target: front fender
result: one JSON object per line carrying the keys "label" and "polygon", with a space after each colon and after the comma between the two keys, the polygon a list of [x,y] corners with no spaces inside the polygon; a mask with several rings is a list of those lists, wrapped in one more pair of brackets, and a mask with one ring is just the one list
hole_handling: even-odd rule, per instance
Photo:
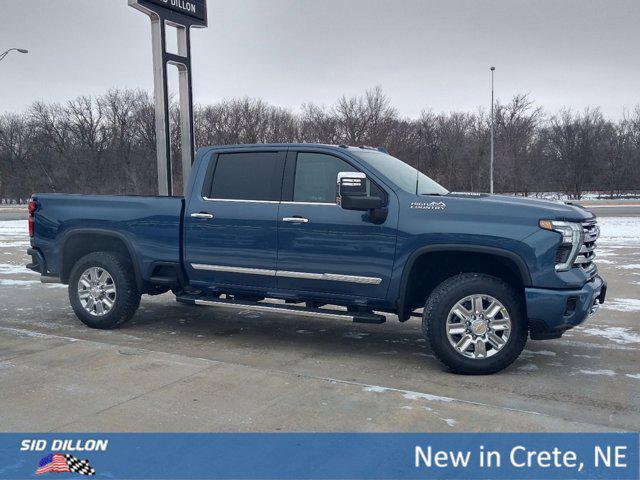
{"label": "front fender", "polygon": [[[532,285],[531,275],[527,263],[527,257],[530,251],[523,242],[511,240],[519,248],[509,249],[486,245],[466,244],[440,243],[432,243],[420,246],[414,249],[406,255],[406,261],[401,262],[402,270],[392,277],[396,283],[391,287],[395,287],[397,294],[395,302],[397,306],[397,310],[401,321],[405,320],[409,317],[406,306],[406,298],[409,275],[417,259],[427,253],[440,252],[455,253],[457,252],[486,254],[498,256],[513,262],[517,268],[523,285],[526,287]],[[521,251],[522,254],[516,252]]]}

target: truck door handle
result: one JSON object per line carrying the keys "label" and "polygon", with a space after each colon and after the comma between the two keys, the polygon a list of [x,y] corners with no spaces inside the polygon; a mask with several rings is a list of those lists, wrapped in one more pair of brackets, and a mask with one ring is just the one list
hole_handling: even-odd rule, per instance
{"label": "truck door handle", "polygon": [[213,219],[214,217],[214,215],[209,213],[204,212],[200,212],[198,213],[191,213],[191,215],[189,215],[193,218],[206,219]]}
{"label": "truck door handle", "polygon": [[294,216],[292,217],[285,217],[281,220],[284,222],[295,223],[308,223],[309,221],[308,219],[300,216]]}

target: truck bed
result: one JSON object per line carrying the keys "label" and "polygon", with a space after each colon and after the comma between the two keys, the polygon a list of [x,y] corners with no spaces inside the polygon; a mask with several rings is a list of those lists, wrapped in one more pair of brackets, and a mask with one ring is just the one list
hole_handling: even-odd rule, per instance
{"label": "truck bed", "polygon": [[35,230],[31,245],[36,245],[46,259],[47,275],[60,276],[61,272],[62,256],[69,253],[62,249],[70,236],[82,235],[90,242],[91,234],[103,233],[117,237],[125,243],[136,263],[136,269],[142,279],[148,279],[155,265],[163,262],[180,263],[180,250],[181,218],[184,202],[183,197],[127,196],[56,194],[37,194],[32,198],[38,202],[38,209],[35,215]]}

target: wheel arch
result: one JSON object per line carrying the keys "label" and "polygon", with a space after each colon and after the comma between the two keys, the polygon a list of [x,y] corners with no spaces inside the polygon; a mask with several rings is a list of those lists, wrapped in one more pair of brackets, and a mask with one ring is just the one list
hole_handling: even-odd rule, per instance
{"label": "wheel arch", "polygon": [[421,247],[413,251],[405,264],[401,278],[399,295],[397,302],[397,310],[400,321],[406,321],[410,317],[412,302],[411,297],[412,293],[409,287],[409,281],[416,273],[416,269],[420,269],[420,259],[424,259],[434,254],[445,254],[449,256],[462,256],[470,258],[481,256],[485,259],[493,258],[500,259],[499,264],[512,271],[520,284],[525,287],[531,285],[531,277],[525,261],[515,252],[496,247],[459,244],[435,244]]}
{"label": "wheel arch", "polygon": [[79,258],[89,253],[100,251],[115,251],[126,256],[132,265],[136,282],[139,289],[143,288],[143,281],[134,247],[129,239],[124,235],[120,233],[102,229],[92,228],[80,228],[67,231],[63,236],[60,243],[60,258],[59,263],[60,279],[62,283],[67,283],[73,266]]}

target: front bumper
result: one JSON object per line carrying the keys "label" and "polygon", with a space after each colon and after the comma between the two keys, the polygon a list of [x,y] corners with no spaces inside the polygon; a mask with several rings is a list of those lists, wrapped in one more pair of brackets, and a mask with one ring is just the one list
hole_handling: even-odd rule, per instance
{"label": "front bumper", "polygon": [[607,288],[607,283],[597,274],[581,288],[572,290],[563,290],[532,288],[525,288],[525,296],[531,339],[542,339],[559,338],[565,331],[578,325],[597,310],[599,305],[604,302]]}

